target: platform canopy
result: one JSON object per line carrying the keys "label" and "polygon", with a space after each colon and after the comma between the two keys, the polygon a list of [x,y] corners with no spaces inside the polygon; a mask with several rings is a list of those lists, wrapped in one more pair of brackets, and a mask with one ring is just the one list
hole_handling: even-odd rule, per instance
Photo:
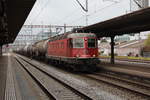
{"label": "platform canopy", "polygon": [[111,36],[127,34],[136,33],[144,31],[149,31],[150,29],[150,7],[148,8],[147,8],[137,11],[127,14],[114,18],[112,18],[112,19],[101,22],[91,25],[78,29],[76,30],[79,32],[89,32],[96,33],[98,37],[111,37]]}
{"label": "platform canopy", "polygon": [[34,4],[36,0],[0,0],[0,7],[1,5],[0,10],[0,45],[6,44],[8,43],[12,43],[15,39],[18,34],[18,33],[25,21]]}

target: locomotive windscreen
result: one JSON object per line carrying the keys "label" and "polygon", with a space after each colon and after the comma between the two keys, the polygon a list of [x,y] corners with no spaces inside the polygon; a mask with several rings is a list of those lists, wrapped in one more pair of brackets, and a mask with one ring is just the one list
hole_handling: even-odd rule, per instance
{"label": "locomotive windscreen", "polygon": [[88,48],[96,48],[97,45],[96,40],[97,39],[88,39]]}
{"label": "locomotive windscreen", "polygon": [[84,39],[82,38],[74,38],[76,39],[72,39],[73,44],[73,48],[84,48]]}

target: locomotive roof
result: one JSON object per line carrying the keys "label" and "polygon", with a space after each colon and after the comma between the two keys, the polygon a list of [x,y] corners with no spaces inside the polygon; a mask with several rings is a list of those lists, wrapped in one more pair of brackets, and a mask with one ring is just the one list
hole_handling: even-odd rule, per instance
{"label": "locomotive roof", "polygon": [[53,37],[52,38],[51,36],[49,41],[61,40],[62,39],[71,38],[84,37],[95,37],[97,36],[93,33],[65,33],[63,34],[57,35]]}
{"label": "locomotive roof", "polygon": [[93,33],[76,33],[78,34],[74,33],[73,34],[69,34],[68,37],[68,38],[72,38],[85,37],[95,37],[97,36]]}
{"label": "locomotive roof", "polygon": [[53,37],[52,38],[51,36],[49,41],[52,41],[59,40],[67,38],[67,35],[71,33],[66,33],[64,34],[57,35]]}

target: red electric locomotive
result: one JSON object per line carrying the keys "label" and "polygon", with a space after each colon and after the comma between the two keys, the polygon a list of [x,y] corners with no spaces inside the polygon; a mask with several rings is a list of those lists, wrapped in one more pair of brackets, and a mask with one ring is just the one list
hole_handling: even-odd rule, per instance
{"label": "red electric locomotive", "polygon": [[69,64],[69,67],[73,68],[74,70],[78,70],[82,71],[94,69],[96,65],[97,64],[99,63],[98,54],[98,44],[96,35],[92,33],[65,33],[67,34],[63,34],[53,37],[50,38],[47,44],[46,58],[51,59],[49,60],[54,62],[61,63]]}

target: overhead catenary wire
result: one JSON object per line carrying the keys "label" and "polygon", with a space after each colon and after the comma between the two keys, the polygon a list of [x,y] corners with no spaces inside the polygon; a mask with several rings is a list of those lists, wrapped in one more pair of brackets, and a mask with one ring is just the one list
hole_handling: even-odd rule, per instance
{"label": "overhead catenary wire", "polygon": [[143,8],[142,5],[141,5],[137,2],[139,1],[133,0],[135,3],[139,8]]}
{"label": "overhead catenary wire", "polygon": [[[74,15],[79,14],[77,12],[81,11],[79,7],[78,9],[75,10],[70,13],[66,16],[64,17],[60,20],[54,23],[68,23],[66,22],[62,22],[65,21],[72,17],[72,16],[76,16]],[[93,1],[91,4],[90,2],[89,8],[96,6],[95,5],[95,3]],[[81,15],[83,16],[79,18],[78,19],[82,20],[80,18],[84,17],[86,15]],[[91,1],[92,1],[93,0],[91,0]],[[84,14],[85,14],[85,13],[84,12]]]}
{"label": "overhead catenary wire", "polygon": [[[38,14],[36,14],[32,21],[30,22],[32,23],[37,20],[38,17],[39,17],[42,11],[46,8],[47,5],[48,5],[48,3],[50,0],[47,0],[47,2],[44,5],[43,7],[41,7],[41,9]],[[67,20],[66,20],[75,14],[78,9],[70,13],[69,15],[65,16],[62,20],[58,21],[58,23],[60,23]],[[110,5],[99,9],[99,10],[93,12],[92,13],[88,14],[88,17],[91,17],[94,14],[102,10],[104,10],[106,8],[110,6],[112,6],[117,3],[115,3]],[[83,17],[77,18],[76,20],[74,20],[68,23],[71,23],[78,20],[78,21],[85,17],[85,15],[82,16]],[[67,24],[67,22],[64,22],[65,24]],[[93,4],[93,3],[92,3]],[[93,6],[93,5],[92,6]],[[80,10],[81,11],[81,10]]]}
{"label": "overhead catenary wire", "polygon": [[[120,2],[115,2],[111,4],[97,10],[97,12],[99,12],[105,9],[106,8],[112,7],[113,6],[117,4],[122,2],[123,1],[125,0],[121,0]],[[97,13],[95,12],[90,13],[88,16],[91,16]]]}
{"label": "overhead catenary wire", "polygon": [[[70,23],[77,22],[81,20],[81,19],[85,17],[85,15],[82,15],[82,16],[68,23]],[[112,6],[112,4],[110,5],[102,8],[99,10],[102,10],[110,6]],[[88,16],[92,16],[90,14],[92,14],[93,13],[93,14],[98,12],[95,11],[89,14],[88,15]],[[113,3],[113,5],[114,5],[114,4]]]}
{"label": "overhead catenary wire", "polygon": [[[109,5],[99,9],[96,11],[94,11],[87,15],[90,16],[91,16],[105,9],[106,8],[112,7],[113,6],[117,4],[122,2],[124,0],[120,0],[120,1],[116,3],[117,2],[113,2],[113,3]],[[68,23],[70,24],[75,22],[79,22],[81,19],[85,17],[85,15],[81,16],[81,17],[74,20]]]}
{"label": "overhead catenary wire", "polygon": [[41,13],[48,5],[51,0],[47,0],[43,7],[42,7],[38,13],[39,14],[36,14],[34,18],[31,19],[34,19],[30,22],[32,23],[37,20],[37,19],[41,14]]}
{"label": "overhead catenary wire", "polygon": [[[61,23],[65,20],[66,21],[67,20],[76,14],[79,14],[77,12],[81,11],[80,8],[78,8],[72,11],[64,17],[54,23]],[[91,4],[90,2],[91,6],[90,4],[89,7],[93,7],[95,5],[93,1]],[[94,4],[94,5],[93,6],[93,4]],[[64,23],[65,23],[65,22],[64,21]]]}

